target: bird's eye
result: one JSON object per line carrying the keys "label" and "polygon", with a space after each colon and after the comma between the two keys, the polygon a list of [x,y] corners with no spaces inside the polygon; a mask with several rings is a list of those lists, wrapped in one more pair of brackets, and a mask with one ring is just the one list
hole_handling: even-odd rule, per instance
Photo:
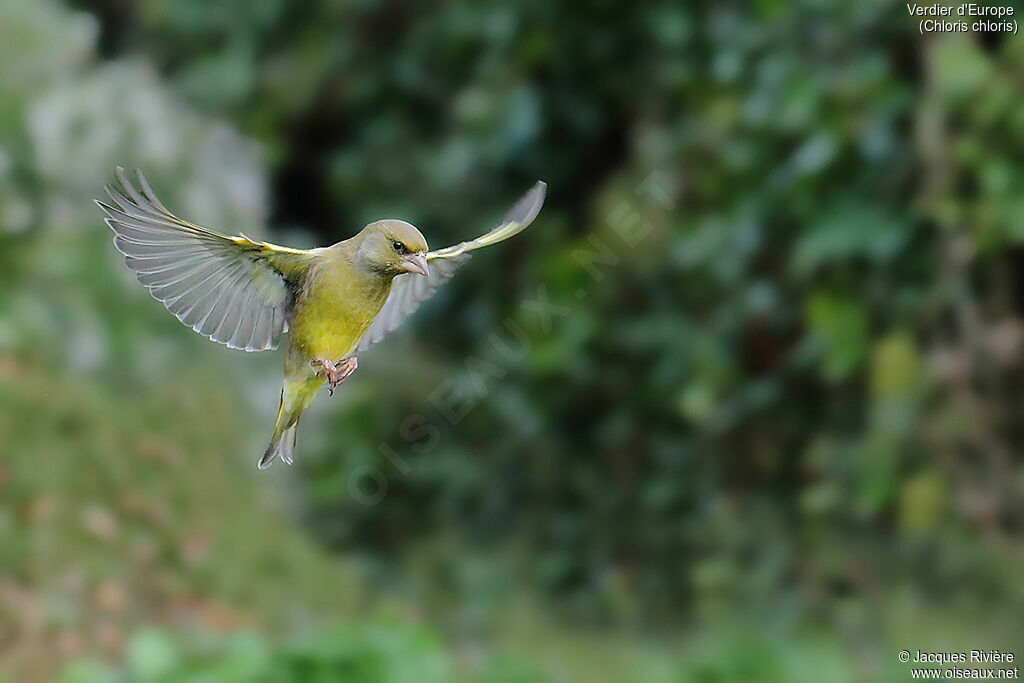
{"label": "bird's eye", "polygon": [[398,241],[394,241],[392,245],[395,251],[400,254],[404,254],[408,252],[408,250],[403,243]]}

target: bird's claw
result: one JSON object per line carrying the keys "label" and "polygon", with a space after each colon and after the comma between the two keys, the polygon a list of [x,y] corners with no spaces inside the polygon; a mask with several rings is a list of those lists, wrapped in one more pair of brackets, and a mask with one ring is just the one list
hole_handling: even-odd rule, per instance
{"label": "bird's claw", "polygon": [[329,393],[332,397],[335,388],[355,371],[358,365],[357,359],[354,357],[340,361],[336,364],[328,360],[315,360],[311,362],[312,366],[321,368],[316,375],[323,377],[327,380],[329,387]]}

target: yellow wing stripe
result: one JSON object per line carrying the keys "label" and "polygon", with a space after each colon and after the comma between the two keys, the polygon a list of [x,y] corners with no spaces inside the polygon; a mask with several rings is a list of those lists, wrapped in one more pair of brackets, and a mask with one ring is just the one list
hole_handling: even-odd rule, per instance
{"label": "yellow wing stripe", "polygon": [[122,167],[115,169],[123,191],[107,186],[112,205],[97,201],[114,233],[114,245],[124,255],[126,264],[150,293],[184,324],[204,336],[233,348],[255,351],[276,347],[289,326],[292,293],[313,258],[313,253],[253,241],[244,235],[229,237],[176,217],[159,200],[140,171],[135,186]]}
{"label": "yellow wing stripe", "polygon": [[[211,229],[192,223],[177,216],[167,209],[157,197],[148,181],[139,169],[136,174],[137,180],[142,189],[141,195],[128,178],[125,168],[117,165],[116,173],[121,184],[135,203],[144,210],[148,210],[153,213],[161,214],[179,227],[191,230],[200,234],[230,241],[238,245],[248,247],[258,247],[285,254],[303,255],[310,254],[309,250],[297,249],[254,240],[243,234],[236,236],[228,236]],[[107,190],[117,202],[118,194],[108,186]],[[153,220],[156,216],[150,215],[143,218]],[[118,204],[125,208],[124,204],[118,200]]]}
{"label": "yellow wing stripe", "polygon": [[427,260],[458,257],[465,253],[509,239],[529,226],[539,212],[546,196],[546,184],[539,180],[530,190],[525,193],[499,223],[495,228],[476,239],[431,252],[426,255]]}

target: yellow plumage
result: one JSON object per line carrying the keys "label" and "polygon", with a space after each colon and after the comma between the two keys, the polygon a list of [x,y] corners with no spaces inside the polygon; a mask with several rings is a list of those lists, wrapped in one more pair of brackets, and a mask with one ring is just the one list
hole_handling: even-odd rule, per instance
{"label": "yellow plumage", "polygon": [[387,219],[368,224],[356,236],[326,248],[300,250],[252,240],[243,235],[229,237],[178,218],[163,206],[140,171],[137,178],[141,192],[135,188],[121,168],[116,169],[126,196],[112,187],[107,188],[113,204],[97,201],[115,234],[114,243],[140,281],[183,323],[212,340],[249,351],[276,348],[285,332],[289,334],[280,404],[273,437],[259,464],[262,469],[279,457],[291,464],[299,418],[327,379],[332,390],[356,368],[354,352],[380,340],[418,307],[473,250],[508,239],[530,224],[543,204],[546,186],[540,182],[524,195],[495,228],[476,239],[430,253],[421,232],[404,221]]}

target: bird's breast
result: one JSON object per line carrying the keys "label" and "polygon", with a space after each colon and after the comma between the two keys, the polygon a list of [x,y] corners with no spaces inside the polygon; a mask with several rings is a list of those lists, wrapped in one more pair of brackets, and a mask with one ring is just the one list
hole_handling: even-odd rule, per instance
{"label": "bird's breast", "polygon": [[335,268],[316,273],[296,302],[290,332],[293,347],[311,360],[316,359],[339,360],[351,354],[386,300],[390,290],[390,282],[360,275],[349,268]]}

